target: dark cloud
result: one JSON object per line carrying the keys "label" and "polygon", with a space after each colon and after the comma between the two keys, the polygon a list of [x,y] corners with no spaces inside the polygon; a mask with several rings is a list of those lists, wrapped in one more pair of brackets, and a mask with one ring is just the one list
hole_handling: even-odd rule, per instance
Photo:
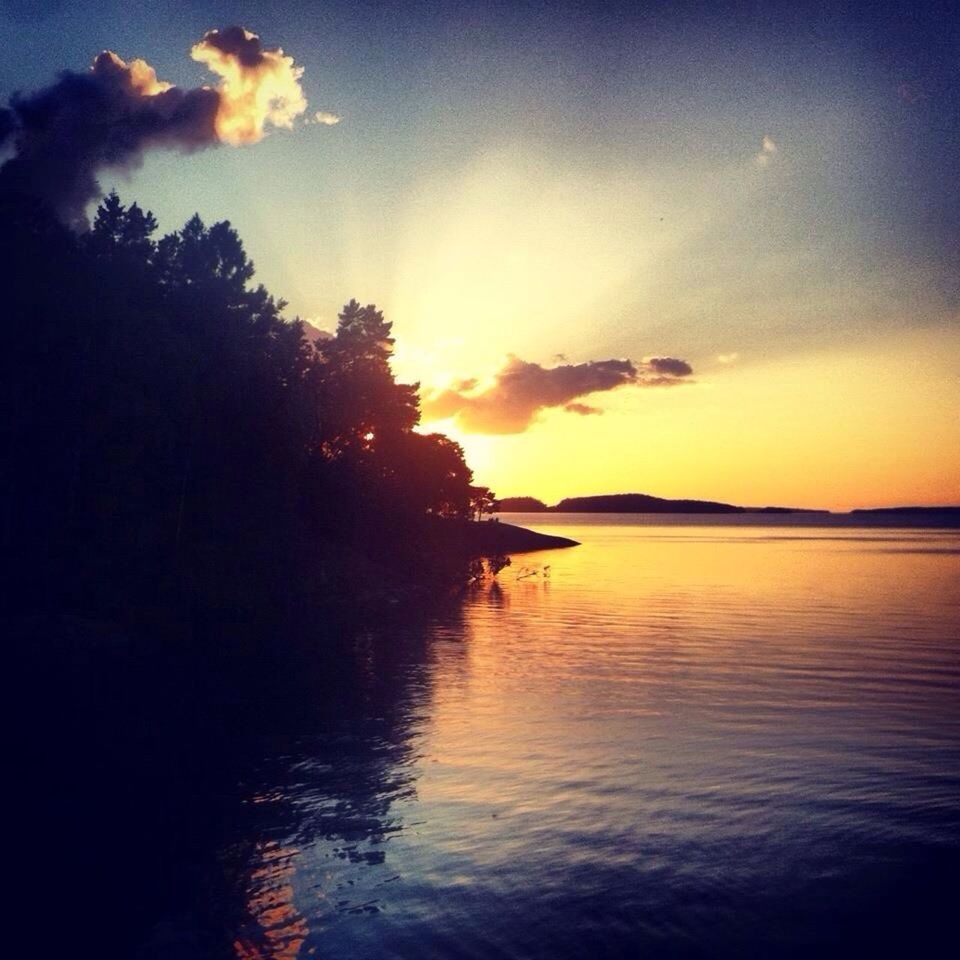
{"label": "dark cloud", "polygon": [[217,142],[214,123],[221,98],[214,89],[182,90],[176,87],[161,89],[152,70],[140,60],[127,64],[113,53],[101,52],[88,73],[63,72],[55,84],[32,94],[13,94],[7,120],[0,127],[12,127],[7,136],[14,144],[17,153],[0,168],[0,187],[45,200],[67,224],[84,225],[86,204],[100,196],[97,172],[106,167],[137,167],[146,148],[157,146],[196,150]]}
{"label": "dark cloud", "polygon": [[201,44],[212,47],[229,56],[235,57],[244,68],[257,68],[265,61],[266,57],[259,37],[239,26],[233,26],[222,30],[209,30],[201,40]]}
{"label": "dark cloud", "polygon": [[195,150],[216,142],[215,121],[220,96],[212,89],[183,90],[173,87],[161,90],[151,69],[140,60],[127,64],[111,52],[100,53],[88,73],[63,72],[56,83],[31,95],[13,94],[7,125],[17,153],[0,168],[0,187],[44,199],[67,224],[83,224],[86,204],[101,195],[96,173],[106,167],[122,168],[138,165],[144,151],[153,145]]}
{"label": "dark cloud", "polygon": [[648,359],[645,363],[648,368],[654,372],[676,377],[683,377],[692,374],[692,368],[686,361],[679,359],[667,357],[654,357]]}
{"label": "dark cloud", "polygon": [[0,108],[0,150],[12,136],[16,130],[16,117],[13,111],[6,108]]}
{"label": "dark cloud", "polygon": [[66,224],[83,227],[87,204],[101,196],[97,175],[106,168],[129,169],[140,164],[144,152],[153,148],[172,148],[188,152],[223,143],[252,143],[262,138],[265,126],[288,127],[307,108],[300,85],[302,70],[280,50],[264,50],[257,36],[239,27],[209,32],[191,49],[191,56],[222,78],[219,88],[182,89],[158,80],[154,69],[142,59],[126,62],[110,50],[98,54],[88,72],[63,71],[55,83],[31,94],[14,93],[7,108],[0,108],[0,149],[13,147],[13,155],[0,168],[0,189],[35,197],[45,201]]}
{"label": "dark cloud", "polygon": [[453,388],[427,397],[423,402],[425,420],[455,417],[462,428],[471,432],[496,434],[519,433],[529,428],[541,410],[556,407],[581,415],[594,415],[602,412],[599,408],[575,401],[579,398],[627,385],[648,386],[665,386],[680,382],[693,371],[685,361],[665,357],[646,361],[638,368],[632,361],[615,359],[560,365],[550,368],[511,357],[488,388],[476,392],[476,381],[462,381]]}
{"label": "dark cloud", "polygon": [[563,407],[564,411],[578,414],[583,416],[592,415],[598,415],[603,412],[600,408],[582,403],[575,402],[567,404]]}

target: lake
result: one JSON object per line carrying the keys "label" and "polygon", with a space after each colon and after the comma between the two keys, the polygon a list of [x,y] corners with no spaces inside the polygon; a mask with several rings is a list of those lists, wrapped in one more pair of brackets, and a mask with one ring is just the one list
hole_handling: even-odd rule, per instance
{"label": "lake", "polygon": [[235,956],[242,958],[489,958],[750,957],[923,954],[953,930],[960,841],[960,531],[873,528],[815,519],[540,515],[503,518],[581,541],[577,548],[518,556],[497,578],[417,625],[389,623],[348,638],[338,663],[303,681],[310,707],[255,742],[220,856],[237,907],[231,918]]}

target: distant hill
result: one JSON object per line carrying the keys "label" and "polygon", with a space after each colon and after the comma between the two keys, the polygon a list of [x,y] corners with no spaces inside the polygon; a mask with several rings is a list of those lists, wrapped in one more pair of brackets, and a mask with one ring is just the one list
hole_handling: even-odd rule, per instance
{"label": "distant hill", "polygon": [[960,506],[936,506],[932,507],[914,506],[865,509],[857,509],[850,511],[850,516],[854,518],[913,522],[920,521],[939,525],[960,526]]}
{"label": "distant hill", "polygon": [[[565,498],[555,505],[549,507],[537,498],[525,496],[503,498],[497,502],[496,509],[500,512],[532,513],[537,512],[577,513],[677,513],[702,514],[830,514],[831,511],[779,506],[746,507],[713,501],[681,499],[674,500],[636,493]],[[846,514],[832,514],[836,517],[848,517],[853,520],[888,521],[892,524],[960,527],[960,506],[904,506],[884,508],[855,509]]]}
{"label": "distant hill", "polygon": [[695,500],[671,500],[643,494],[630,493],[567,498],[562,500],[554,506],[548,506],[538,499],[531,497],[509,497],[498,501],[497,509],[502,512],[565,512],[616,513],[801,513],[826,512],[784,507],[744,507],[719,502]]}
{"label": "distant hill", "polygon": [[496,510],[500,512],[543,512],[549,510],[548,506],[541,501],[533,497],[519,496],[521,497],[509,497],[498,500],[496,504]]}
{"label": "distant hill", "polygon": [[628,513],[746,513],[745,508],[719,502],[692,500],[669,500],[648,495],[631,493],[627,494],[606,495],[566,498],[551,509],[557,512]]}

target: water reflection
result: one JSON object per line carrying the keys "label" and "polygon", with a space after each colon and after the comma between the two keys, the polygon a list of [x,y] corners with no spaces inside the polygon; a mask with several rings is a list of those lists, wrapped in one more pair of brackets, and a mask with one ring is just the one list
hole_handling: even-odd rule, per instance
{"label": "water reflection", "polygon": [[[257,760],[241,787],[243,803],[222,858],[233,875],[235,954],[242,959],[308,956],[333,932],[351,918],[379,914],[401,876],[391,857],[391,842],[399,831],[418,828],[408,812],[415,806],[419,742],[428,721],[437,661],[442,658],[450,683],[465,671],[468,633],[459,602],[451,602],[424,623],[389,622],[376,630],[365,629],[338,646],[334,656],[327,652],[289,684],[284,696],[294,708],[281,727],[259,741]],[[501,595],[495,585],[484,589],[493,603]]]}
{"label": "water reflection", "polygon": [[352,958],[789,956],[923,952],[948,928],[953,874],[960,861],[960,643],[960,574],[957,533],[652,527],[593,525],[559,531],[584,542],[578,549],[537,556],[538,576],[524,576],[522,562],[501,573],[501,582],[419,626],[389,624],[355,638],[335,664],[298,678],[292,718],[260,742],[224,863],[239,865],[234,886],[243,908],[234,926],[238,957],[348,956]]}
{"label": "water reflection", "polygon": [[295,872],[294,860],[300,851],[270,842],[258,842],[250,858],[243,892],[246,923],[241,923],[233,949],[240,960],[296,960],[307,935],[309,925],[294,904],[294,890],[292,882]]}

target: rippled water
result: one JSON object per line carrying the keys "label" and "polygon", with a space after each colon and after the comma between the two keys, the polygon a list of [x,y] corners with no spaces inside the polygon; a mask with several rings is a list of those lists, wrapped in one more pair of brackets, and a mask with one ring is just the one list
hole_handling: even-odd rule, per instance
{"label": "rippled water", "polygon": [[234,923],[238,957],[515,958],[924,954],[951,927],[960,861],[960,537],[959,532],[725,523],[652,525],[634,518],[520,517],[533,527],[582,540],[579,548],[517,557],[496,584],[418,627],[392,625],[355,639],[337,677],[317,685],[315,712],[263,744],[243,788],[245,801],[223,856],[242,906]]}

